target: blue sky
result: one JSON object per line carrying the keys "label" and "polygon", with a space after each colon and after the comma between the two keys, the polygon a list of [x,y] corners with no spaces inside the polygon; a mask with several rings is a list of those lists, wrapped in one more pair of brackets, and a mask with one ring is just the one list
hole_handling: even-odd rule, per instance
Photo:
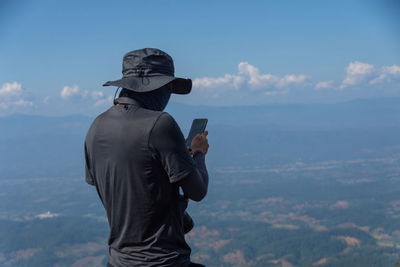
{"label": "blue sky", "polygon": [[175,60],[176,76],[193,78],[194,83],[193,93],[188,96],[173,96],[170,102],[200,105],[254,105],[270,103],[328,103],[345,101],[359,98],[400,97],[400,2],[394,0],[372,1],[197,1],[39,1],[3,0],[0,4],[0,114],[29,113],[50,115],[84,113],[94,114],[110,106],[114,88],[100,86],[106,81],[120,78],[122,56],[127,52],[145,47],[157,47],[169,53]]}

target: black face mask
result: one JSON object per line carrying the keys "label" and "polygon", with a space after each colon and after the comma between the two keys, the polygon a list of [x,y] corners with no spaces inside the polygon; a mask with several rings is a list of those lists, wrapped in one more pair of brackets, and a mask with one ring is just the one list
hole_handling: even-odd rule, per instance
{"label": "black face mask", "polygon": [[163,111],[167,105],[171,95],[172,91],[169,85],[170,84],[167,84],[160,88],[149,92],[140,93],[127,89],[122,89],[119,95],[119,97],[128,97],[138,101],[142,104],[144,108],[153,110],[158,111]]}

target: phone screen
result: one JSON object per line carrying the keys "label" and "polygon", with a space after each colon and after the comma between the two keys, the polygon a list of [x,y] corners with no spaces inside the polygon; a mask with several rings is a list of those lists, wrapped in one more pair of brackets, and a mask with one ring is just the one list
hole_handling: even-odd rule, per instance
{"label": "phone screen", "polygon": [[192,123],[190,131],[187,139],[186,144],[187,147],[191,147],[191,144],[194,137],[198,134],[200,134],[204,132],[208,121],[209,120],[205,118],[202,118],[198,119],[194,119]]}

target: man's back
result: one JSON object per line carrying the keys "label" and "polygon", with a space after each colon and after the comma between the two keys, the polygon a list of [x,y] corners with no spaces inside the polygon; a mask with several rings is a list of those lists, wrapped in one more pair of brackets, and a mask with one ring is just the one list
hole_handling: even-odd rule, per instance
{"label": "man's back", "polygon": [[128,104],[114,106],[96,118],[88,132],[85,143],[85,153],[87,166],[86,173],[86,181],[90,184],[95,185],[100,198],[106,210],[110,227],[109,246],[109,263],[115,266],[185,266],[189,264],[190,250],[184,239],[182,221],[184,208],[180,200],[178,182],[195,169],[193,160],[187,151],[183,140],[183,136],[178,126],[171,116],[166,113],[144,109],[135,100],[128,100]]}

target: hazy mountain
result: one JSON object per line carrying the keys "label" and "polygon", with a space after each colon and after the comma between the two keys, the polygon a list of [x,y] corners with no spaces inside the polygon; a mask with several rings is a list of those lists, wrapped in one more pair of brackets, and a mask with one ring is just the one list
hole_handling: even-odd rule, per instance
{"label": "hazy mountain", "polygon": [[[363,100],[327,105],[275,104],[258,106],[215,107],[193,106],[171,103],[166,111],[172,114],[181,126],[183,133],[187,134],[192,119],[196,117],[205,117],[209,119],[208,129],[210,133],[209,138],[211,146],[208,159],[210,167],[230,165],[246,165],[250,166],[300,161],[327,160],[338,158],[358,158],[362,152],[367,157],[369,151],[375,151],[374,155],[380,151],[400,144],[398,137],[400,133],[400,99],[377,99],[373,100]],[[55,117],[20,115],[0,117],[0,168],[1,178],[52,177],[79,177],[83,175],[83,143],[86,132],[94,118],[77,115],[62,117]]]}

